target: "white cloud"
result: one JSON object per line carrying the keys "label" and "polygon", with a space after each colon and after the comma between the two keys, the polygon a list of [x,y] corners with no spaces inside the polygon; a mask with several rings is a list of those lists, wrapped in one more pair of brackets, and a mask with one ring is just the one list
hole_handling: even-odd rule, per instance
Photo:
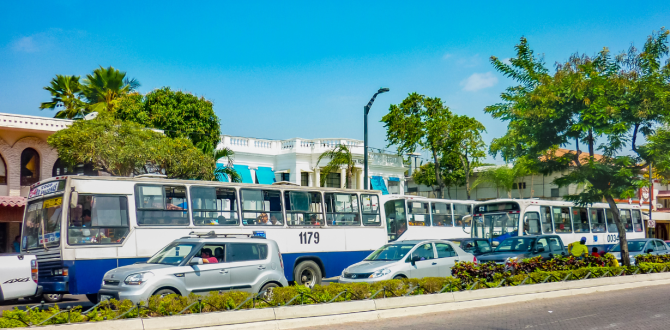
{"label": "white cloud", "polygon": [[463,91],[476,91],[487,88],[491,87],[497,84],[498,80],[496,76],[495,77],[491,71],[486,73],[475,73],[466,79],[461,81],[460,85],[463,86]]}
{"label": "white cloud", "polygon": [[39,49],[36,42],[35,43],[35,39],[32,35],[27,37],[23,37],[13,42],[11,46],[14,51],[21,52],[26,52],[30,53],[37,52]]}

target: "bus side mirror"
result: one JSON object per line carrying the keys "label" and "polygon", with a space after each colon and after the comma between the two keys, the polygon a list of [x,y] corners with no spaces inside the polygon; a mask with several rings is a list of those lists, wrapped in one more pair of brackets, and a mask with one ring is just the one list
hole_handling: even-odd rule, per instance
{"label": "bus side mirror", "polygon": [[78,193],[79,192],[72,190],[70,194],[70,207],[72,208],[76,208],[78,204]]}

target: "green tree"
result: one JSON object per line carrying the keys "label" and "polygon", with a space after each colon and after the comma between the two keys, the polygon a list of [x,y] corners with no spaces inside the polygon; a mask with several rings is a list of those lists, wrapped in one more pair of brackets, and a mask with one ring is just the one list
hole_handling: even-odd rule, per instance
{"label": "green tree", "polygon": [[193,144],[207,154],[211,154],[216,148],[220,139],[220,127],[219,120],[214,111],[212,102],[192,94],[180,91],[172,91],[168,86],[155,90],[143,96],[134,92],[120,100],[118,109],[114,114],[119,119],[132,121],[148,127],[160,129],[169,137],[185,137],[191,140]]}
{"label": "green tree", "polygon": [[426,163],[415,169],[412,174],[412,178],[415,183],[419,185],[424,185],[430,188],[435,194],[436,177],[434,172],[435,168],[433,163]]}
{"label": "green tree", "polygon": [[324,186],[326,178],[329,173],[337,171],[341,168],[346,168],[346,187],[351,188],[353,184],[352,179],[355,162],[349,148],[345,145],[341,144],[331,150],[325,152],[320,155],[317,160],[317,167],[322,160],[326,158],[330,159],[328,163],[321,169],[320,186]]}
{"label": "green tree", "polygon": [[440,160],[445,142],[445,137],[449,132],[449,122],[453,116],[449,108],[444,105],[440,98],[430,98],[416,93],[412,93],[398,105],[391,105],[388,113],[381,119],[387,129],[386,137],[388,142],[388,146],[396,145],[398,154],[414,153],[418,147],[431,152],[435,169],[436,185],[439,198],[443,198],[445,183],[442,177]]}
{"label": "green tree", "polygon": [[[584,205],[604,200],[608,202],[618,229],[623,263],[630,264],[627,246],[626,231],[614,199],[632,197],[637,189],[646,184],[641,172],[652,162],[666,166],[664,155],[670,154],[670,144],[663,144],[665,131],[657,128],[667,124],[670,113],[670,63],[662,64],[662,59],[668,55],[667,30],[649,36],[642,53],[631,47],[628,52],[614,58],[606,48],[592,57],[575,54],[565,63],[556,66],[556,72],[551,75],[541,59],[536,58],[524,38],[516,48],[518,55],[507,64],[494,57],[490,58],[497,70],[517,81],[519,85],[508,88],[501,96],[503,102],[486,108],[486,112],[509,123],[506,135],[492,142],[491,152],[502,155],[507,161],[522,157],[541,160],[537,164],[540,173],[546,174],[571,170],[567,174],[553,181],[560,186],[582,184],[586,188],[578,194],[565,196],[568,200]],[[576,153],[557,154],[556,149],[572,143],[576,146]],[[588,150],[583,158],[580,143],[585,144]],[[639,145],[638,137],[643,137],[647,144]],[[596,150],[602,153],[602,157],[596,155]]]}
{"label": "green tree", "polygon": [[482,141],[481,133],[485,131],[485,127],[480,122],[473,118],[463,115],[454,115],[450,121],[445,136],[445,141],[443,145],[443,153],[445,159],[448,159],[450,155],[457,158],[460,162],[460,169],[456,171],[458,175],[456,183],[460,183],[460,179],[462,176],[466,189],[467,199],[471,199],[471,178],[473,168],[481,165],[480,161],[486,156],[486,144]]}
{"label": "green tree", "polygon": [[41,102],[40,109],[47,109],[54,110],[63,109],[56,113],[55,118],[72,119],[79,117],[88,113],[85,109],[85,104],[81,99],[81,86],[79,81],[80,77],[78,76],[71,76],[57,75],[52,80],[49,86],[44,87],[45,90],[49,91],[52,97],[51,102]]}
{"label": "green tree", "polygon": [[483,183],[490,183],[496,187],[496,198],[500,198],[500,188],[504,189],[508,196],[508,198],[512,198],[511,193],[514,184],[517,178],[515,169],[507,165],[503,165],[487,169],[479,174],[479,175],[472,186],[476,187]]}
{"label": "green tree", "polygon": [[151,169],[162,169],[168,178],[214,180],[214,161],[213,157],[205,155],[192,144],[187,138],[171,138],[135,123],[116,120],[104,114],[93,120],[85,120],[77,121],[68,128],[57,132],[48,138],[48,142],[51,147],[57,149],[61,160],[70,165],[88,163],[93,165],[95,169],[107,172],[115,176],[130,176],[151,172]]}
{"label": "green tree", "polygon": [[213,156],[214,160],[218,162],[219,160],[223,159],[226,161],[226,165],[221,167],[217,166],[215,171],[215,175],[217,179],[221,179],[223,175],[227,176],[230,180],[230,182],[242,182],[242,177],[234,169],[233,165],[234,153],[231,149],[227,148],[217,149],[213,151]]}
{"label": "green tree", "polygon": [[131,93],[137,89],[140,85],[138,81],[134,79],[128,79],[126,73],[112,67],[105,68],[101,66],[86,76],[82,83],[81,95],[87,100],[88,105],[87,107],[90,112],[101,112],[106,111],[112,113],[116,110],[120,99],[124,96]]}

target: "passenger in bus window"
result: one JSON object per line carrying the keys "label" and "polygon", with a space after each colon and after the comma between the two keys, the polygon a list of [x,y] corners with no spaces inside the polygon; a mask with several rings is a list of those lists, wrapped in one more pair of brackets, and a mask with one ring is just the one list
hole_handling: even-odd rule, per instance
{"label": "passenger in bus window", "polygon": [[282,225],[278,220],[277,218],[273,213],[270,218],[270,223],[267,224],[269,225]]}
{"label": "passenger in bus window", "polygon": [[265,213],[261,213],[256,219],[256,224],[263,225],[267,225],[268,223],[268,215]]}

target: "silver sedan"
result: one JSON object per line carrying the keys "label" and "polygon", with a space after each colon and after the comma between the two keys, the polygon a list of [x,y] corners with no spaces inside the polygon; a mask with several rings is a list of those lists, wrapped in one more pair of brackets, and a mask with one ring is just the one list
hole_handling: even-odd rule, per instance
{"label": "silver sedan", "polygon": [[445,277],[451,276],[451,269],[458,261],[474,261],[474,255],[466,252],[452,242],[441,240],[412,240],[408,241],[400,241],[384,245],[370,255],[364,260],[348,267],[343,271],[339,279],[339,283],[364,282],[371,282],[389,279],[404,278]]}

